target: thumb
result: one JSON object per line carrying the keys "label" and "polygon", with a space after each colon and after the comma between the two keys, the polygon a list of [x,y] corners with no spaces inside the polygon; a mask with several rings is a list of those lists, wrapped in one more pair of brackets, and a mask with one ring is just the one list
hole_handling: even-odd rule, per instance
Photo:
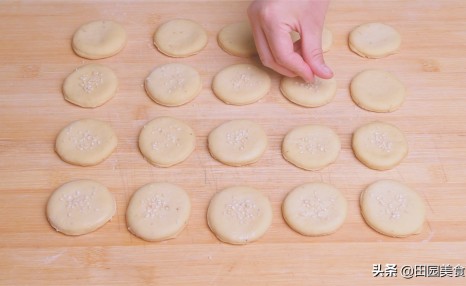
{"label": "thumb", "polygon": [[323,57],[322,44],[322,32],[320,29],[318,32],[308,31],[304,31],[302,34],[302,54],[305,61],[308,64],[315,75],[321,78],[328,79],[333,77],[333,73],[331,69],[326,65]]}

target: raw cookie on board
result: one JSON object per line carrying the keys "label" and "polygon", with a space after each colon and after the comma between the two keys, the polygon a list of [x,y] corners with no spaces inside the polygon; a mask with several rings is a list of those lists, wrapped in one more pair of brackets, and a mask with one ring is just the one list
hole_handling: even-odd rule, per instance
{"label": "raw cookie on board", "polygon": [[241,166],[254,163],[260,159],[267,147],[267,135],[261,126],[250,120],[232,120],[221,125],[211,131],[208,137],[208,143],[209,151],[214,158],[225,164],[233,166]]}
{"label": "raw cookie on board", "polygon": [[307,170],[318,170],[323,168],[334,162],[337,158],[340,152],[341,146],[340,140],[337,134],[329,127],[318,125],[305,125],[294,128],[286,134],[282,144],[282,154],[285,159],[297,167]]}
{"label": "raw cookie on board", "polygon": [[302,235],[311,236],[317,236],[330,234],[336,231],[345,221],[347,213],[347,201],[340,191],[330,184],[314,182],[316,183],[307,183],[299,186],[289,192],[282,204],[282,211],[284,219],[291,228]]}
{"label": "raw cookie on board", "polygon": [[380,180],[373,183],[364,190],[361,194],[360,201],[361,213],[367,224],[372,228],[378,232],[385,235],[395,237],[406,237],[411,235],[421,233],[425,218],[425,205],[421,197],[414,191],[407,186],[397,181],[391,180]]}
{"label": "raw cookie on board", "polygon": [[386,24],[374,22],[375,23],[369,23],[363,24],[355,28],[350,32],[349,39],[349,46],[351,50],[362,57],[371,58],[381,58],[395,53],[399,50],[401,43],[401,36],[397,30]]}
{"label": "raw cookie on board", "polygon": [[72,122],[61,130],[56,139],[55,150],[62,160],[73,165],[86,166],[96,165],[105,160],[115,149],[117,145],[117,138],[115,132],[109,124],[103,121],[94,119],[83,119]]}
{"label": "raw cookie on board", "polygon": [[332,101],[336,93],[337,85],[335,78],[327,79],[315,78],[313,83],[305,82],[302,78],[298,77],[291,78],[287,77],[283,77],[280,83],[280,89],[282,93],[287,99],[296,104],[306,107],[317,107],[325,105]]}
{"label": "raw cookie on board", "polygon": [[58,231],[68,235],[81,235],[89,233],[101,227],[108,222],[112,218],[116,211],[116,203],[114,197],[106,187],[99,183],[91,180],[76,180],[64,184],[54,191],[48,200],[46,210],[47,218],[52,227]]}
{"label": "raw cookie on board", "polygon": [[253,188],[245,186],[237,186],[228,188],[216,193],[211,200],[207,212],[207,221],[210,228],[219,240],[232,244],[246,244],[257,240],[264,235],[271,224],[272,220],[272,209],[268,198],[259,191]]}
{"label": "raw cookie on board", "polygon": [[118,87],[118,80],[116,74],[109,68],[100,64],[88,64],[78,68],[65,79],[63,86],[63,95],[66,100],[76,105],[87,108],[92,108],[100,106],[107,102],[116,94]]}
{"label": "raw cookie on board", "polygon": [[145,89],[150,98],[161,105],[170,106],[177,106],[185,104],[194,99],[200,92],[202,88],[202,82],[198,71],[187,65],[179,63],[169,63],[156,68],[150,74],[145,81]]}
{"label": "raw cookie on board", "polygon": [[184,190],[175,185],[167,183],[150,183],[137,190],[132,196],[129,202],[126,213],[126,219],[128,226],[128,230],[135,235],[147,241],[161,241],[174,238],[184,229],[187,224],[191,210],[191,204],[189,196]]}
{"label": "raw cookie on board", "polygon": [[353,101],[360,107],[369,111],[378,112],[390,112],[399,108],[404,102],[406,95],[406,89],[402,82],[391,73],[383,70],[371,69],[358,73],[352,80],[350,86],[350,91]]}
{"label": "raw cookie on board", "polygon": [[198,53],[208,44],[208,36],[206,31],[201,25],[194,21],[186,19],[174,19],[160,25],[154,34],[154,44],[159,51],[168,56],[173,57],[187,57]]}
{"label": "raw cookie on board", "polygon": [[91,59],[100,59],[110,57],[120,52],[125,46],[127,39],[126,31],[119,23],[107,20],[101,20],[88,23],[81,26],[74,34],[72,41],[72,47],[76,54],[84,58]]}
{"label": "raw cookie on board", "polygon": [[352,139],[352,147],[355,155],[363,164],[372,169],[379,170],[386,170],[391,169],[400,163],[408,153],[408,145],[403,132],[393,125],[388,123],[378,121],[374,121],[358,128],[354,133]]}
{"label": "raw cookie on board", "polygon": [[217,38],[219,46],[226,52],[234,56],[243,57],[251,57],[257,55],[257,51],[254,40],[251,27],[248,21],[233,23],[226,26],[220,31]]}
{"label": "raw cookie on board", "polygon": [[182,121],[171,117],[158,117],[144,125],[140,133],[138,142],[140,151],[147,161],[154,165],[162,167],[169,167],[182,162],[188,158],[195,148],[195,135],[193,129],[188,125]]}
{"label": "raw cookie on board", "polygon": [[225,68],[215,75],[212,84],[213,91],[216,96],[227,104],[238,105],[244,105],[253,103],[259,100],[269,92],[271,85],[271,79],[267,72],[251,64],[235,64]]}

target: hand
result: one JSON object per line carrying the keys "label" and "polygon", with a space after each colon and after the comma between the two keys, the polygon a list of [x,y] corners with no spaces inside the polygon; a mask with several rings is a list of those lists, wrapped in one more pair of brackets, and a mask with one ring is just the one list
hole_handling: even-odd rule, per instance
{"label": "hand", "polygon": [[[305,81],[312,82],[315,76],[327,79],[333,77],[333,72],[324,62],[321,44],[322,40],[322,31],[329,0],[256,0],[248,7],[248,15],[250,20],[257,49],[261,60],[264,65],[286,76],[290,77],[301,76]],[[301,36],[301,40],[293,44],[290,35],[290,31],[297,31]]]}

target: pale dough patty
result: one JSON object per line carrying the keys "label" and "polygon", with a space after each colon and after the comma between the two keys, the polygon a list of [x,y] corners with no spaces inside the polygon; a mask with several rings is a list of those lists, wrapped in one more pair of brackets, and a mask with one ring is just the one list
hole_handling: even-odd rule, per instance
{"label": "pale dough patty", "polygon": [[116,203],[114,197],[106,187],[99,183],[91,180],[76,180],[64,184],[55,190],[49,198],[47,203],[46,212],[47,218],[52,227],[58,231],[68,235],[82,235],[93,231],[101,227],[111,219],[116,211]]}
{"label": "pale dough patty", "polygon": [[154,165],[162,167],[169,167],[182,162],[188,158],[195,148],[195,135],[193,129],[188,125],[182,121],[171,117],[158,117],[147,123],[142,129],[139,136],[139,148],[142,154],[147,161]]}
{"label": "pale dough patty", "polygon": [[232,120],[221,125],[211,131],[208,137],[208,145],[209,151],[214,158],[225,164],[233,166],[241,166],[254,163],[260,159],[267,147],[267,135],[261,126],[254,122],[249,120]]}
{"label": "pale dough patty", "polygon": [[202,83],[201,78],[197,70],[187,65],[179,63],[170,63],[158,67],[152,71],[145,81],[145,89],[150,98],[161,105],[170,106],[177,106],[185,104],[194,99],[200,92],[202,88]]}
{"label": "pale dough patty", "polygon": [[251,57],[257,54],[257,50],[255,44],[254,39],[251,28],[250,23],[246,21],[244,22],[239,22],[230,24],[224,27],[219,33],[217,39],[219,46],[226,52],[232,55],[240,57]]}
{"label": "pale dough patty", "polygon": [[207,45],[208,39],[207,33],[201,25],[191,20],[185,19],[174,19],[159,26],[154,35],[154,44],[159,51],[168,56],[173,57],[187,57],[198,53]]}
{"label": "pale dough patty", "polygon": [[337,134],[329,127],[318,125],[303,125],[295,128],[288,132],[283,141],[282,146],[282,154],[285,159],[297,167],[307,170],[318,170],[323,168],[334,162],[337,158],[340,152],[341,146],[340,140]]}
{"label": "pale dough patty", "polygon": [[397,181],[391,180],[380,180],[373,183],[369,186],[361,193],[360,202],[361,212],[363,217],[368,225],[378,232],[385,235],[395,237],[404,237],[420,233],[422,229],[425,219],[425,205],[422,199],[417,193],[407,186]]}
{"label": "pale dough patty", "polygon": [[147,241],[161,241],[174,238],[184,229],[187,224],[191,210],[191,204],[189,196],[184,190],[175,185],[167,183],[150,183],[137,190],[132,196],[128,205],[126,213],[126,219],[129,231],[135,235]]}
{"label": "pale dough patty", "polygon": [[126,30],[118,23],[113,21],[103,20],[88,23],[81,26],[75,33],[72,40],[72,47],[76,54],[82,57],[90,59],[100,59],[110,57],[120,52],[125,46],[127,39]]}
{"label": "pale dough patty", "polygon": [[259,100],[269,92],[271,85],[271,78],[264,70],[250,64],[235,64],[225,68],[215,75],[212,84],[212,88],[215,95],[221,100],[228,104],[237,105],[244,105],[253,103]]}
{"label": "pale dough patty", "polygon": [[117,148],[117,138],[115,132],[109,124],[103,121],[94,119],[83,119],[72,122],[61,130],[56,139],[55,150],[62,160],[74,165],[87,166],[97,165],[111,155],[111,153]]}
{"label": "pale dough patty", "polygon": [[291,78],[287,77],[283,77],[280,84],[280,89],[282,93],[287,99],[296,104],[306,107],[317,107],[325,105],[332,101],[336,93],[337,85],[335,78],[327,79],[323,79],[315,77],[313,83],[306,82],[299,77]]}
{"label": "pale dough patty", "polygon": [[400,80],[391,73],[383,70],[370,69],[359,73],[351,80],[350,90],[351,96],[354,102],[360,107],[369,111],[378,112],[391,112],[399,108],[404,102],[406,95],[406,88]]}
{"label": "pale dough patty", "polygon": [[76,105],[87,108],[92,108],[100,106],[107,102],[116,94],[118,87],[118,80],[116,74],[109,68],[101,64],[88,64],[78,68],[65,79],[63,86],[63,93],[66,100]]}
{"label": "pale dough patty", "polygon": [[257,240],[264,235],[271,224],[272,220],[272,210],[271,205],[267,197],[259,191],[253,188],[245,186],[236,186],[228,188],[216,193],[211,200],[207,212],[207,221],[210,228],[219,240],[232,244],[246,244]]}
{"label": "pale dough patty", "polygon": [[363,164],[372,169],[381,170],[386,170],[391,169],[400,163],[408,153],[408,144],[403,132],[393,125],[388,123],[378,121],[374,121],[358,128],[354,133],[352,139],[352,147],[355,155]]}
{"label": "pale dough patty", "polygon": [[362,57],[371,58],[381,58],[395,53],[399,50],[401,43],[401,36],[397,30],[386,24],[374,22],[375,23],[368,23],[360,25],[351,31],[349,37],[349,46],[351,50]]}
{"label": "pale dough patty", "polygon": [[283,216],[288,225],[294,230],[299,233],[308,236],[317,236],[330,234],[336,231],[345,221],[347,213],[347,201],[340,191],[330,184],[314,182],[316,183],[307,183],[299,186],[294,189],[288,194],[283,202],[282,207]]}

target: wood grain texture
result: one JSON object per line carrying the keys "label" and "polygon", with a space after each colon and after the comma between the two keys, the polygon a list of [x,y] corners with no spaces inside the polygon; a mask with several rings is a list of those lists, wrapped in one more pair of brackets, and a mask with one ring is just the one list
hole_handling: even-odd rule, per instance
{"label": "wood grain texture", "polygon": [[[248,1],[1,1],[0,6],[0,253],[0,285],[38,284],[59,285],[123,284],[128,285],[390,285],[465,285],[466,278],[372,278],[372,265],[377,263],[466,265],[466,31],[466,6],[463,0],[428,1],[420,0],[336,0],[331,3],[326,25],[334,34],[334,44],[325,56],[328,63],[335,71],[338,87],[336,98],[328,106],[312,109],[299,107],[286,100],[278,91],[279,75],[270,72],[273,81],[271,93],[257,103],[243,107],[228,106],[213,96],[210,86],[213,75],[229,64],[256,61],[229,56],[218,47],[215,36],[224,25],[244,19]],[[91,62],[75,55],[70,46],[73,33],[81,24],[97,19],[111,19],[121,22],[127,30],[129,39],[124,51],[113,57],[97,61],[114,69],[120,81],[119,91],[111,101],[96,109],[82,109],[63,100],[61,88],[64,78],[78,66]],[[131,195],[138,187],[153,181],[165,181],[177,184],[190,192],[193,208],[188,226],[178,238],[160,243],[143,242],[126,230],[125,209]],[[233,246],[220,243],[208,229],[205,218],[208,202],[216,191],[239,183],[255,187],[267,194],[272,203],[274,215],[272,226],[263,238],[247,246]],[[65,182],[79,178],[94,179],[106,185],[117,198],[117,214],[112,221],[97,231],[81,237],[70,237],[54,232],[45,219],[45,204],[52,191]],[[358,201],[360,192],[373,181],[387,178],[400,180],[419,192],[427,203],[427,222],[422,234],[403,239],[385,237],[369,229],[360,215]],[[343,192],[349,203],[348,219],[336,234],[316,238],[304,237],[292,231],[281,218],[280,205],[285,195],[295,186],[308,181],[321,181],[333,184]],[[87,117],[105,120],[115,127],[120,144],[110,158],[95,167],[78,167],[64,163],[53,151],[55,137],[61,128],[73,120]],[[187,161],[172,168],[157,168],[147,163],[138,151],[137,138],[140,128],[151,119],[164,114],[188,121],[197,134],[197,148]],[[270,146],[260,161],[250,166],[237,168],[225,166],[212,159],[206,147],[206,137],[211,130],[224,121],[240,118],[252,119],[262,125],[269,136]],[[303,171],[287,163],[280,154],[281,139],[291,128],[306,123],[318,123],[334,128],[342,140],[342,151],[336,163],[318,172]],[[351,133],[359,126],[373,120],[383,120],[394,124],[406,133],[410,149],[409,155],[397,168],[383,172],[370,170],[357,161],[350,148]],[[352,76],[367,68],[383,68],[396,74],[408,86],[409,96],[400,110],[388,114],[378,114],[361,110],[350,99],[348,88]],[[169,108],[155,104],[144,92],[143,81],[154,67],[170,62],[182,62],[198,68],[203,80],[203,90],[195,100],[181,107]],[[199,55],[183,59],[173,59],[160,54],[152,45],[152,35],[159,24],[177,17],[190,18],[202,24],[209,33],[209,44]],[[379,60],[363,59],[351,52],[347,45],[347,35],[354,26],[370,21],[382,21],[395,27],[403,37],[402,48],[398,54]]]}

